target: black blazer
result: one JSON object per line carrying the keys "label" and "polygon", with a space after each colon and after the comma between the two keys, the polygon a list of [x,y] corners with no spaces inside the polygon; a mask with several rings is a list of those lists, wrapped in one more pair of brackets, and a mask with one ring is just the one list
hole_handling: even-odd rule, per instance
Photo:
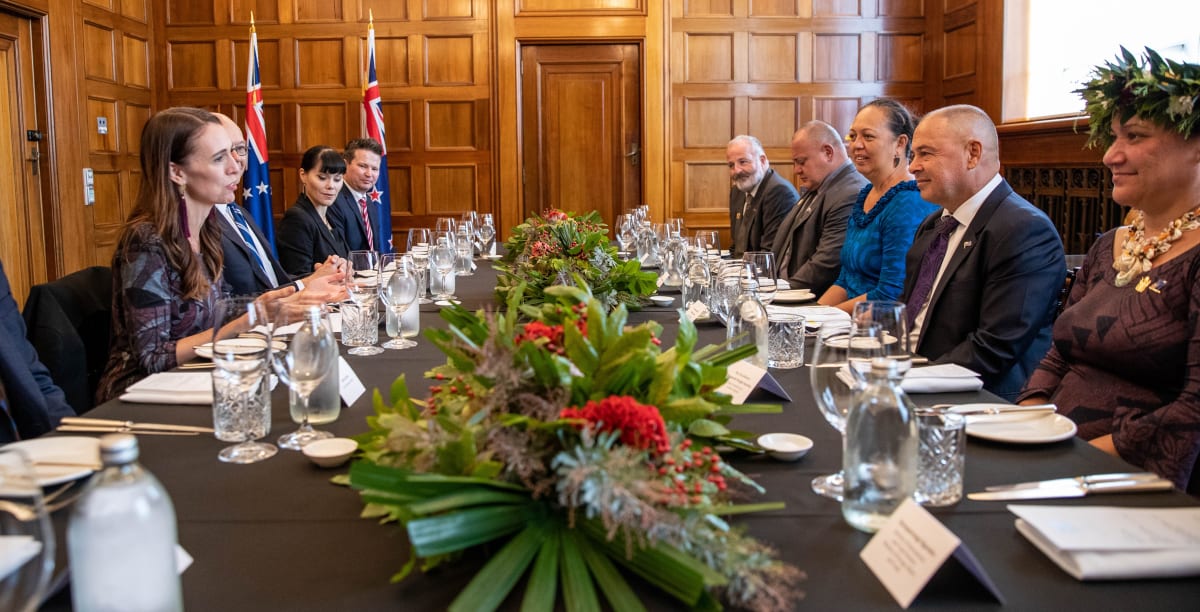
{"label": "black blazer", "polygon": [[[327,217],[331,225],[343,240],[348,250],[369,250],[366,232],[366,228],[361,215],[359,206],[348,186],[344,184],[342,188],[334,202],[327,212]],[[379,206],[368,199],[368,215],[370,219],[375,251],[381,252],[381,242],[391,237],[381,238],[380,231]]]}
{"label": "black blazer", "polygon": [[[939,284],[933,290],[915,351],[937,363],[955,363],[981,373],[985,389],[1012,401],[1049,349],[1055,302],[1063,285],[1066,270],[1063,246],[1056,228],[1046,215],[1014,192],[1007,182],[1001,181],[981,206],[948,263]],[[941,210],[922,221],[907,256],[903,301],[908,301],[914,287],[923,255],[936,234],[935,229]]]}
{"label": "black blazer", "polygon": [[[245,243],[236,227],[222,214],[218,212],[217,216],[222,230],[221,240],[224,260],[223,269],[223,276],[233,295],[258,295],[276,287],[257,263],[249,246]],[[272,266],[279,286],[291,283],[292,279],[272,253],[271,245],[249,214],[242,208],[243,214],[251,231],[266,252],[268,265]],[[235,202],[227,206],[238,206]]]}
{"label": "black blazer", "polygon": [[302,193],[293,205],[285,213],[276,232],[279,260],[284,270],[293,276],[302,277],[311,273],[315,264],[324,262],[329,255],[337,254],[341,257],[348,257],[349,250],[341,237],[327,227],[312,202]]}
{"label": "black blazer", "polygon": [[746,194],[735,187],[731,189],[729,199],[732,242],[730,247],[731,255],[734,259],[740,259],[743,252],[770,250],[774,244],[776,233],[784,219],[799,199],[799,194],[793,185],[769,168],[743,216],[742,212]]}

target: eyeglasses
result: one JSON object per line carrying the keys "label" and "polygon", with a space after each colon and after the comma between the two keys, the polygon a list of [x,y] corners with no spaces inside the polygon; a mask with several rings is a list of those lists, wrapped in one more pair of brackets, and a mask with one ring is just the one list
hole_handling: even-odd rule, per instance
{"label": "eyeglasses", "polygon": [[232,153],[233,153],[239,157],[246,157],[248,154],[248,147],[244,144],[239,144],[241,145],[236,145],[231,148]]}

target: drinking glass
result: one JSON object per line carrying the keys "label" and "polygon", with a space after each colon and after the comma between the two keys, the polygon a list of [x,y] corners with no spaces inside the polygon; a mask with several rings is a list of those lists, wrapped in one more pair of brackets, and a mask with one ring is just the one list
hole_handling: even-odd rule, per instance
{"label": "drinking glass", "polygon": [[639,223],[635,215],[626,214],[622,223],[619,217],[617,229],[618,233],[617,238],[622,247],[625,252],[625,258],[629,259],[632,253],[636,251],[637,232]]}
{"label": "drinking glass", "polygon": [[454,219],[449,217],[439,217],[435,223],[434,231],[439,234],[447,232],[452,234],[456,228],[456,223]]}
{"label": "drinking glass", "polygon": [[862,325],[877,325],[880,329],[880,356],[896,360],[899,375],[904,373],[911,367],[912,357],[910,349],[911,342],[906,313],[906,306],[903,302],[889,301],[864,301],[856,304],[852,316],[852,323],[857,326]]}
{"label": "drinking glass", "polygon": [[[810,368],[810,381],[816,402],[827,422],[844,437],[847,414],[856,395],[866,385],[865,372],[869,367],[870,359],[878,355],[879,326],[864,326],[847,329],[843,328],[824,330],[818,335]],[[841,500],[843,483],[843,475],[840,469],[837,473],[814,478],[811,484],[813,491],[825,497]]]}
{"label": "drinking glass", "polygon": [[438,294],[434,298],[440,301],[447,301],[457,299],[454,295],[447,292],[448,278],[454,271],[456,252],[452,242],[454,234],[447,234],[439,237],[436,245],[430,255],[430,262],[439,277],[440,282]]}
{"label": "drinking glass", "polygon": [[672,218],[668,218],[666,224],[668,233],[668,237],[682,237],[683,233],[683,218],[674,217]]}
{"label": "drinking glass", "polygon": [[477,230],[480,242],[480,248],[481,256],[489,259],[493,257],[495,248],[496,231],[490,212],[481,216],[481,223]]}
{"label": "drinking glass", "polygon": [[387,349],[405,349],[418,345],[415,341],[409,340],[402,337],[403,327],[403,315],[416,300],[418,284],[409,260],[404,257],[398,257],[392,262],[393,268],[390,273],[386,273],[380,286],[380,298],[384,304],[394,315],[397,324],[394,330],[390,325],[387,332],[392,339],[382,345]]}
{"label": "drinking glass", "polygon": [[426,297],[429,286],[429,264],[430,246],[433,242],[432,231],[426,228],[414,228],[409,231],[408,253],[412,255],[418,278],[418,303],[427,304],[433,302]]}
{"label": "drinking glass", "polygon": [[629,215],[623,213],[617,215],[614,221],[613,228],[613,235],[618,244],[620,253],[624,253],[627,249],[629,241],[624,233],[624,227],[628,225],[629,221]]}
{"label": "drinking glass", "polygon": [[706,253],[712,255],[720,255],[720,247],[719,232],[715,230],[696,230],[695,236]]}
{"label": "drinking glass", "polygon": [[[219,440],[239,443],[221,450],[217,456],[221,461],[242,464],[257,462],[274,456],[278,450],[274,445],[257,441],[269,433],[271,425],[271,408],[269,390],[268,364],[271,348],[268,332],[269,324],[265,308],[251,297],[234,297],[219,300],[214,308],[215,320],[212,343],[212,370],[214,436]],[[243,316],[253,331],[241,336],[233,330],[240,329]]]}
{"label": "drinking glass", "polygon": [[455,239],[454,243],[456,256],[455,270],[456,276],[472,276],[474,267],[473,258],[474,251],[473,240],[469,227],[464,225],[460,224],[454,235]]}
{"label": "drinking glass", "polygon": [[271,364],[275,373],[299,396],[302,416],[300,426],[297,430],[278,438],[279,447],[296,450],[315,440],[332,437],[331,433],[314,429],[309,422],[309,406],[312,393],[330,372],[338,357],[338,350],[332,332],[324,320],[322,308],[318,306],[285,305],[278,310],[272,329],[272,339],[298,325],[286,350],[271,351]]}
{"label": "drinking glass", "polygon": [[743,260],[749,264],[758,286],[757,290],[760,301],[765,305],[771,304],[778,288],[774,253],[769,251],[749,251],[743,254]]}
{"label": "drinking glass", "polygon": [[[379,283],[379,254],[374,251],[351,251],[348,259],[350,267],[346,282],[347,289],[351,299],[361,310],[365,316],[375,316],[375,324],[378,325],[378,315],[377,298]],[[371,344],[352,348],[347,352],[352,355],[363,356],[377,355],[383,352],[383,348]]]}
{"label": "drinking glass", "polygon": [[23,450],[12,448],[0,448],[0,535],[11,549],[10,556],[26,559],[6,575],[0,576],[0,610],[10,610],[16,612],[31,612],[39,606],[53,572],[55,561],[55,534],[43,500],[41,487],[37,481],[31,462]]}

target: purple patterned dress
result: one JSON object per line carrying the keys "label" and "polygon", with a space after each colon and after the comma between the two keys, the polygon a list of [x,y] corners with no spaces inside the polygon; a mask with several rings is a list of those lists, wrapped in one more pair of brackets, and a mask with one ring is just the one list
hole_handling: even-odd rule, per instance
{"label": "purple patterned dress", "polygon": [[168,262],[162,238],[149,222],[134,226],[123,246],[119,247],[113,258],[113,307],[110,357],[97,391],[97,402],[101,403],[119,396],[128,386],[150,374],[169,370],[177,365],[175,352],[177,340],[213,328],[213,309],[221,289],[215,282],[205,300],[182,299],[182,277]]}
{"label": "purple patterned dress", "polygon": [[1067,306],[1053,327],[1053,346],[1030,379],[1019,399],[1043,393],[1058,405],[1060,412],[1079,424],[1079,436],[1087,440],[1110,434],[1122,459],[1174,481],[1176,486],[1194,494],[1200,491],[1200,470],[1195,470],[1200,446],[1200,246],[1194,247],[1148,272],[1149,284],[1140,292],[1135,288],[1140,278],[1123,287],[1115,287],[1113,263],[1114,230],[1103,235],[1090,251],[1071,291]]}

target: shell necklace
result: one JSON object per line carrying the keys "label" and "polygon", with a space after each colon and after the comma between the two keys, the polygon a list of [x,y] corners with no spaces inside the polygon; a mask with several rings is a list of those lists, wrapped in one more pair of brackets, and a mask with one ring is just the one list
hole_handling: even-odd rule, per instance
{"label": "shell necklace", "polygon": [[1120,254],[1113,262],[1113,268],[1118,272],[1114,284],[1119,287],[1127,285],[1137,275],[1147,272],[1151,269],[1153,259],[1171,248],[1173,242],[1177,241],[1185,232],[1200,228],[1200,219],[1197,218],[1200,207],[1190,210],[1169,223],[1158,235],[1149,238],[1145,236],[1144,216],[1141,210],[1137,211]]}

